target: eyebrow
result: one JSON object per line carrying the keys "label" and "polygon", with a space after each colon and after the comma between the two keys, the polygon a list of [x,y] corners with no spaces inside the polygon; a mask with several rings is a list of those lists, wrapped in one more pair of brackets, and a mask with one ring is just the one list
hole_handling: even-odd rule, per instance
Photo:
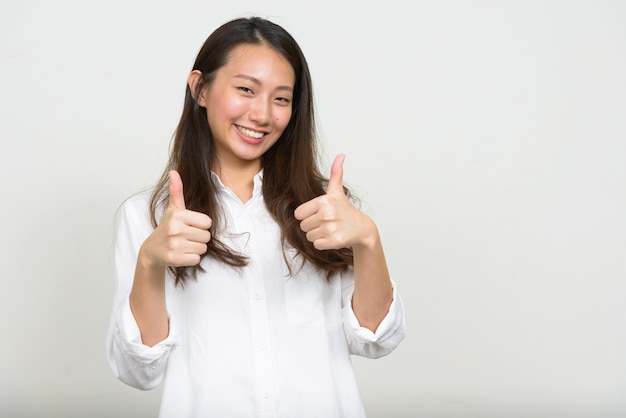
{"label": "eyebrow", "polygon": [[[260,80],[255,77],[249,75],[243,74],[238,74],[233,77],[238,78],[240,78],[248,80],[254,83],[259,85],[262,84]],[[277,85],[276,90],[284,90],[292,92],[293,88],[290,86],[285,85],[283,86],[278,86]]]}

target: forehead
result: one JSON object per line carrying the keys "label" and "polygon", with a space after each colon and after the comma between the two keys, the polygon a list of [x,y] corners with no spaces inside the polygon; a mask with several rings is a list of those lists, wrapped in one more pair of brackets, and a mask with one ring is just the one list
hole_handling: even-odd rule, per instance
{"label": "forehead", "polygon": [[245,75],[254,77],[260,80],[272,80],[293,86],[295,82],[295,73],[293,68],[287,59],[273,48],[263,44],[258,45],[254,44],[243,44],[237,46],[232,49],[225,64],[219,71],[231,77],[238,75]]}

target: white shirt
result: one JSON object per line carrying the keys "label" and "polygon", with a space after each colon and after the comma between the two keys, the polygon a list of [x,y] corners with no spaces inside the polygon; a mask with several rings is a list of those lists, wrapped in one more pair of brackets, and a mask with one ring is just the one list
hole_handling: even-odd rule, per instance
{"label": "white shirt", "polygon": [[152,389],[165,379],[159,417],[220,417],[348,418],[365,416],[349,354],[375,358],[389,354],[404,338],[404,311],[394,285],[393,301],[388,313],[375,333],[360,326],[351,307],[354,280],[352,272],[334,275],[331,280],[308,263],[294,276],[290,277],[282,254],[279,228],[266,209],[261,190],[262,172],[255,176],[253,198],[244,204],[214,176],[220,187],[220,197],[226,216],[226,233],[219,236],[225,243],[249,256],[249,265],[240,272],[205,256],[202,262],[205,272],[186,282],[184,287],[174,286],[171,274],[166,275],[166,301],[169,318],[169,336],[153,347],[142,344],[139,330],[129,306],[129,297],[139,248],[153,230],[149,220],[149,192],[130,197],[121,208],[117,224],[115,251],[115,297],[107,341],[107,355],[114,374],[125,383],[141,389]]}

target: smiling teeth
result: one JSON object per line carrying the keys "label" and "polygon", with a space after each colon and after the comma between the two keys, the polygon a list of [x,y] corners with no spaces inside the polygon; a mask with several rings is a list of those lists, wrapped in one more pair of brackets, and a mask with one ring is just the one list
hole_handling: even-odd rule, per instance
{"label": "smiling teeth", "polygon": [[259,139],[263,137],[264,135],[265,134],[261,132],[257,132],[241,127],[237,127],[240,132],[247,136],[252,138]]}

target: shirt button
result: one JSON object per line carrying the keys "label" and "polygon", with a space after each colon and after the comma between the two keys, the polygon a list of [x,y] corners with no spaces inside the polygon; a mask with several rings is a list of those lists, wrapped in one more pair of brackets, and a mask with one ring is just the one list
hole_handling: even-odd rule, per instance
{"label": "shirt button", "polygon": [[261,343],[260,346],[261,349],[263,349],[267,348],[267,344],[265,343]]}
{"label": "shirt button", "polygon": [[264,393],[263,391],[263,397],[265,398],[269,398],[270,396],[269,392],[265,391]]}
{"label": "shirt button", "polygon": [[257,293],[254,294],[254,299],[258,300],[260,299],[260,295]]}

